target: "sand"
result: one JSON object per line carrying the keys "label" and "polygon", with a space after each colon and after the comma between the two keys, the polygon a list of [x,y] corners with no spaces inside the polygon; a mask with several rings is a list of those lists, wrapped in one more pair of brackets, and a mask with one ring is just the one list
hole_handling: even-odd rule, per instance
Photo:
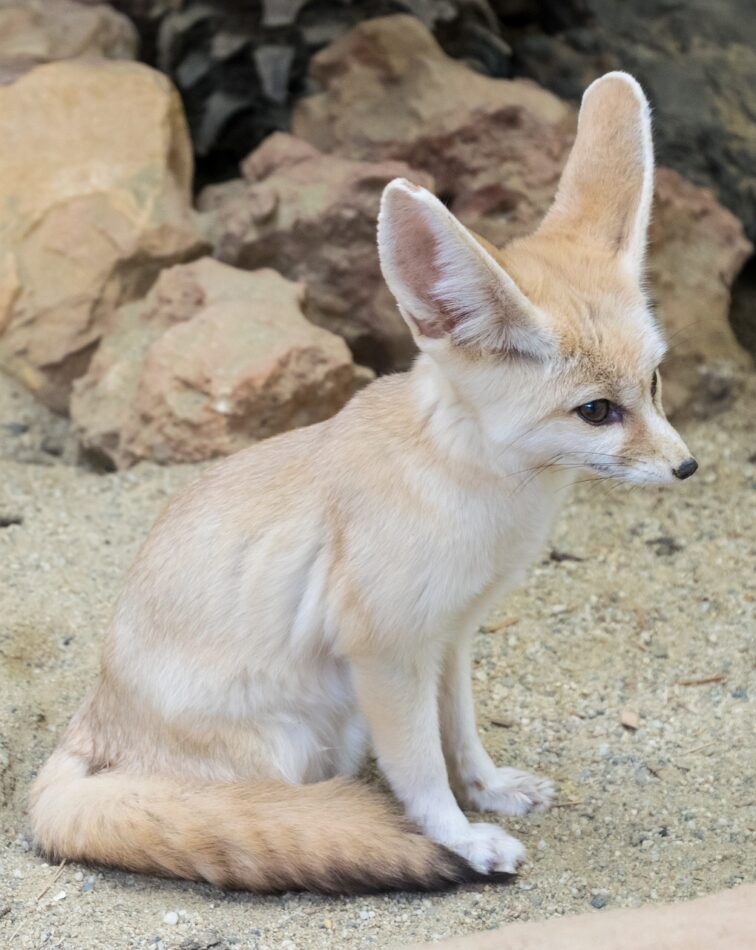
{"label": "sand", "polygon": [[123,474],[103,474],[79,465],[69,428],[0,376],[0,943],[15,948],[259,948],[382,947],[473,932],[517,921],[704,895],[756,877],[756,764],[754,576],[754,413],[756,379],[743,379],[739,399],[728,412],[688,422],[683,431],[702,466],[695,478],[672,488],[630,490],[624,485],[582,484],[568,498],[549,547],[522,589],[498,610],[476,639],[475,683],[483,738],[496,761],[546,773],[558,782],[557,804],[549,813],[505,822],[528,845],[529,861],[511,886],[478,886],[443,895],[330,899],[301,895],[266,898],[73,865],[52,869],[31,851],[24,803],[30,782],[96,673],[101,637],[121,578],[160,507],[173,492],[196,475],[197,468],[144,465]]}

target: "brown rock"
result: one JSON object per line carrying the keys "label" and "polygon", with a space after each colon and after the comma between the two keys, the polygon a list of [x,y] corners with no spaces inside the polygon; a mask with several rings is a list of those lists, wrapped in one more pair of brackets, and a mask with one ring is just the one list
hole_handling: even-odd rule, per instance
{"label": "brown rock", "polygon": [[689,407],[704,409],[721,401],[726,405],[729,386],[730,366],[751,366],[751,357],[737,342],[728,319],[731,286],[740,269],[753,250],[740,221],[718,203],[711,190],[693,185],[671,169],[659,168],[656,175],[655,203],[650,236],[649,271],[651,293],[670,346],[664,367],[664,401],[668,411],[674,413]]}
{"label": "brown rock", "polygon": [[164,265],[196,256],[204,249],[190,207],[192,159],[186,128],[178,97],[165,77],[143,65],[123,62],[74,60],[40,66],[0,91],[0,200],[4,211],[0,231],[0,364],[20,379],[51,407],[65,412],[72,379],[83,373],[108,317],[120,303],[143,295]]}
{"label": "brown rock", "polygon": [[65,0],[0,0],[0,61],[4,64],[14,61],[55,61],[90,56],[100,56],[113,59],[132,59],[136,57],[138,46],[138,34],[131,20],[104,4],[85,5]]}
{"label": "brown rock", "polygon": [[429,31],[413,17],[398,15],[366,21],[313,58],[310,67],[311,78],[322,85],[325,92],[300,100],[293,115],[293,132],[323,150],[365,160],[399,159],[434,176],[438,192],[456,211],[489,202],[506,214],[510,236],[530,231],[553,193],[570,144],[574,119],[571,107],[528,80],[504,80],[485,77],[445,55]]}
{"label": "brown rock", "polygon": [[84,377],[75,382],[70,411],[83,445],[109,458],[117,467],[126,467],[144,458],[162,462],[196,461],[230,453],[268,436],[327,418],[349,399],[361,378],[342,339],[308,322],[302,312],[304,288],[265,268],[249,274],[206,257],[193,263],[164,270],[145,300],[121,307]]}
{"label": "brown rock", "polygon": [[344,337],[359,361],[377,370],[406,365],[415,349],[408,331],[381,278],[375,241],[376,222],[382,189],[392,179],[401,175],[432,189],[432,178],[396,161],[358,162],[324,154],[302,140],[276,132],[242,163],[243,179],[205,189],[199,199],[199,208],[208,212],[204,223],[218,258],[249,270],[270,265],[291,279],[303,281],[308,287],[307,316],[314,322]]}

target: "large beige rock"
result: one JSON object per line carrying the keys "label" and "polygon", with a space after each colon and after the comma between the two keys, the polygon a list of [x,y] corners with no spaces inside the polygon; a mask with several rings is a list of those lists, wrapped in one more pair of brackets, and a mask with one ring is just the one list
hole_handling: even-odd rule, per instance
{"label": "large beige rock", "polygon": [[84,377],[75,382],[70,411],[83,445],[107,457],[120,468],[144,459],[166,462],[195,461],[231,453],[269,435],[328,418],[348,400],[362,377],[342,339],[308,322],[302,312],[305,289],[268,269],[248,273],[207,258],[165,270],[144,300],[121,307]]}
{"label": "large beige rock", "polygon": [[56,410],[66,411],[71,380],[83,372],[101,335],[104,323],[120,303],[143,295],[164,265],[196,256],[204,249],[190,207],[192,160],[186,126],[178,97],[166,78],[143,65],[125,62],[73,60],[42,65],[0,90],[0,300],[0,363]]}
{"label": "large beige rock", "polygon": [[301,280],[308,286],[307,315],[314,322],[344,337],[359,361],[379,371],[407,364],[414,350],[409,333],[381,277],[375,243],[375,228],[382,190],[392,178],[403,176],[432,189],[432,178],[399,162],[358,162],[324,154],[308,144],[289,135],[276,132],[242,163],[243,179],[209,187],[199,197],[199,208],[205,211],[206,232],[219,259],[247,269],[271,266],[293,280]]}
{"label": "large beige rock", "polygon": [[397,15],[364,22],[313,58],[310,65],[311,78],[323,87],[324,92],[300,100],[293,115],[293,132],[325,151],[363,160],[398,159],[433,175],[437,189],[456,213],[496,209],[508,218],[511,235],[528,232],[553,193],[570,144],[574,119],[571,107],[528,80],[504,80],[485,77],[446,55],[428,30],[415,18]]}
{"label": "large beige rock", "polygon": [[[321,149],[361,159],[399,159],[434,176],[437,190],[463,222],[499,247],[536,227],[550,203],[574,135],[574,109],[528,81],[491,80],[447,57],[421,22],[401,15],[366,21],[312,59],[311,74],[324,91],[299,102],[292,122],[295,133]],[[651,237],[650,284],[660,318],[672,343],[665,374],[665,401],[672,412],[725,390],[716,380],[726,378],[729,366],[748,364],[749,358],[734,339],[728,320],[731,284],[751,248],[737,219],[719,205],[709,191],[694,186],[667,169],[658,170],[655,215]]]}
{"label": "large beige rock", "polygon": [[0,0],[0,62],[19,61],[53,61],[90,56],[99,56],[115,59],[134,59],[138,48],[138,35],[135,27],[129,19],[105,4],[85,5],[67,0]]}

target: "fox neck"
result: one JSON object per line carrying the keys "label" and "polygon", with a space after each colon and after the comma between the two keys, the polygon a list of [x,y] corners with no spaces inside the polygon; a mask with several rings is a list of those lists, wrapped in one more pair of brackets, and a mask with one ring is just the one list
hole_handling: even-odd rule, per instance
{"label": "fox neck", "polygon": [[523,408],[523,394],[514,383],[510,411],[504,419],[497,413],[495,441],[486,429],[485,410],[473,402],[444,370],[428,354],[420,354],[410,374],[413,398],[419,415],[425,422],[425,431],[437,457],[457,466],[467,467],[477,476],[470,484],[487,483],[506,497],[525,482],[555,490],[568,485],[574,479],[574,472],[552,464],[542,448],[536,457],[525,442],[536,428],[539,420]]}

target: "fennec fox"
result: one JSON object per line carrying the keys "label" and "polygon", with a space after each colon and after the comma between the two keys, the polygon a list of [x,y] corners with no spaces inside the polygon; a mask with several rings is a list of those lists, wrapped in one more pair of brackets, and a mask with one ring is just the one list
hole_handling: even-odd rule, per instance
{"label": "fennec fox", "polygon": [[[498,250],[466,229],[428,192],[401,179],[390,183],[383,196],[378,232],[381,268],[421,352],[411,372],[378,379],[331,420],[265,441],[218,464],[174,500],[155,525],[126,581],[107,639],[101,677],[33,786],[30,814],[37,843],[45,854],[261,891],[303,888],[327,892],[436,887],[517,868],[525,849],[495,823],[470,823],[461,808],[512,816],[548,806],[553,792],[548,780],[492,763],[477,734],[470,678],[470,638],[489,607],[523,577],[523,568],[543,546],[562,491],[580,469],[641,484],[663,484],[692,474],[697,464],[662,412],[658,366],[665,347],[643,293],[643,262],[653,177],[649,107],[632,77],[612,72],[590,86],[582,103],[578,134],[550,211],[536,233]],[[406,817],[377,795],[352,781],[370,745]]]}

